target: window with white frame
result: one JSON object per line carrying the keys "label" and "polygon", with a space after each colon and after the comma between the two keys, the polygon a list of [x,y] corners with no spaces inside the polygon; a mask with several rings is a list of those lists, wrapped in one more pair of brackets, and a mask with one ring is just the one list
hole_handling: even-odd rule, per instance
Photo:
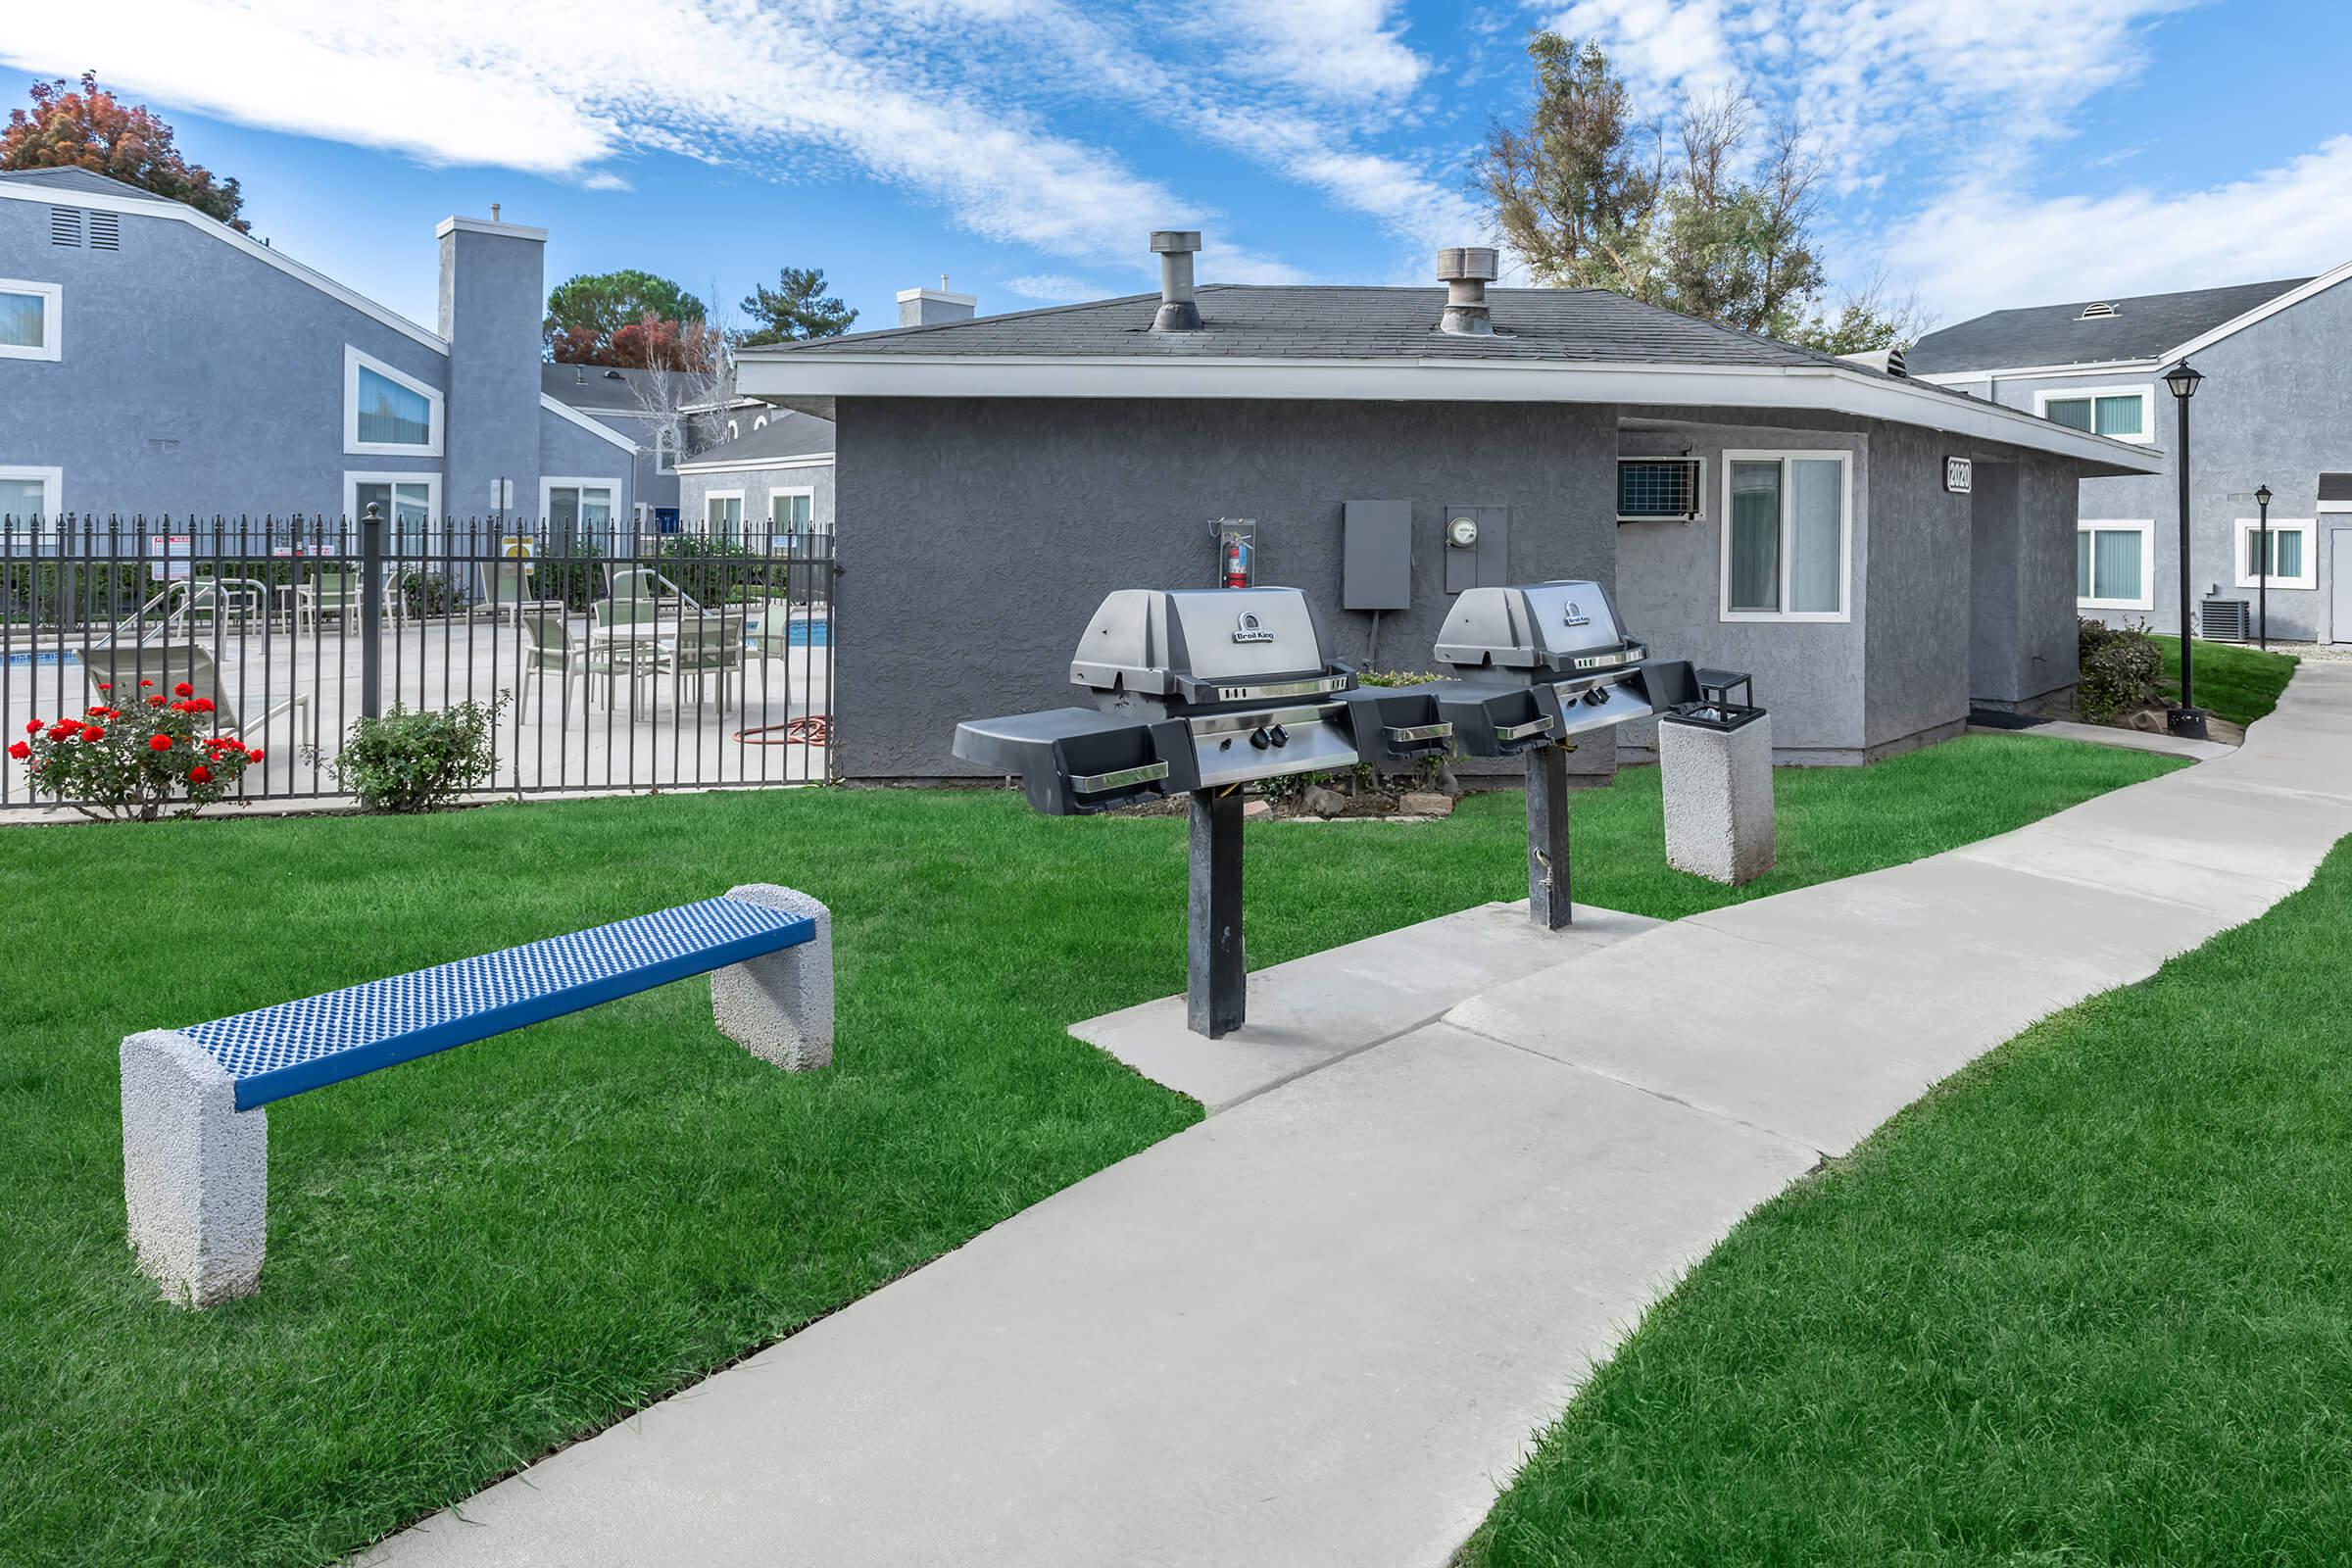
{"label": "window with white frame", "polygon": [[438,390],[347,344],[345,386],[345,451],[357,455],[442,456],[442,394]]}
{"label": "window with white frame", "polygon": [[0,466],[0,529],[12,534],[29,531],[37,520],[43,526],[54,526],[61,507],[62,468],[55,466]]}
{"label": "window with white frame", "polygon": [[676,432],[664,422],[657,428],[655,442],[655,466],[658,473],[674,473],[678,457]]}
{"label": "window with white frame", "polygon": [[0,278],[0,358],[55,362],[61,358],[62,285],[8,278]]}
{"label": "window with white frame", "polygon": [[741,490],[709,492],[706,497],[706,536],[714,543],[741,544],[743,535],[744,494]]}
{"label": "window with white frame", "polygon": [[2078,527],[2077,569],[2078,605],[2082,610],[2153,610],[2153,521],[2149,519],[2082,519]]}
{"label": "window with white frame", "polygon": [[347,471],[344,477],[344,514],[356,526],[372,504],[386,523],[385,546],[396,558],[422,559],[431,549],[434,519],[439,512],[440,474]]}
{"label": "window with white frame", "polygon": [[2263,533],[2260,518],[2236,518],[2235,584],[2242,589],[2262,587],[2266,574],[2269,588],[2312,590],[2317,588],[2316,528],[2314,519],[2271,518],[2268,525],[2269,561],[2265,572]]}
{"label": "window with white frame", "polygon": [[1850,618],[1847,595],[1851,550],[1849,453],[1807,451],[1732,451],[1724,454],[1724,511],[1720,613],[1724,621],[1844,621]]}
{"label": "window with white frame", "polygon": [[771,535],[778,539],[814,532],[813,508],[813,490],[808,487],[776,487],[769,490],[769,507]]}
{"label": "window with white frame", "polygon": [[2138,444],[2152,443],[2153,385],[2129,386],[2038,391],[2034,395],[2036,413],[2055,423],[2084,432]]}
{"label": "window with white frame", "polygon": [[621,484],[616,479],[570,476],[543,476],[540,486],[541,514],[549,544],[559,553],[603,556],[615,555],[615,507]]}

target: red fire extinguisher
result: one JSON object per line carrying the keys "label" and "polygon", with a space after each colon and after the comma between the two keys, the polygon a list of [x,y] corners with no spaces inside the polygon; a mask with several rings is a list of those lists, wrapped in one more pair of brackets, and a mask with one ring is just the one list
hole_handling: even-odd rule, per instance
{"label": "red fire extinguisher", "polygon": [[1242,534],[1236,532],[1227,534],[1224,556],[1224,587],[1233,589],[1246,588],[1250,585],[1250,545]]}

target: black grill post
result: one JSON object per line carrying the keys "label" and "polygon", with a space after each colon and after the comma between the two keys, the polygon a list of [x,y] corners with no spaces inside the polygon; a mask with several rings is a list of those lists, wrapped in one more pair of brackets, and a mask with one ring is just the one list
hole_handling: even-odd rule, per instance
{"label": "black grill post", "polygon": [[1191,794],[1188,918],[1188,1027],[1213,1040],[1241,1027],[1246,1017],[1246,969],[1243,893],[1243,797],[1237,785],[1217,790],[1198,790]]}
{"label": "black grill post", "polygon": [[1564,746],[1544,745],[1526,754],[1526,814],[1531,921],[1544,930],[1562,930],[1572,924],[1570,831]]}
{"label": "black grill post", "polygon": [[361,664],[363,716],[373,718],[381,714],[383,582],[383,520],[376,504],[368,505],[362,520],[362,632]]}

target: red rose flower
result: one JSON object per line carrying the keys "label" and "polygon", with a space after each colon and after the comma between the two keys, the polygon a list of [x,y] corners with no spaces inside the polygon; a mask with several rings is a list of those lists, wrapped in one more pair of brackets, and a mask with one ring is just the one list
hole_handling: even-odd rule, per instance
{"label": "red rose flower", "polygon": [[102,692],[110,692],[113,688],[111,683],[99,683],[96,689]]}
{"label": "red rose flower", "polygon": [[94,717],[102,715],[106,711],[101,706],[92,706],[85,709],[85,715]]}
{"label": "red rose flower", "polygon": [[257,763],[263,761],[264,754],[260,749],[248,749],[244,754],[249,763]]}
{"label": "red rose flower", "polygon": [[162,694],[149,694],[145,701],[151,706],[160,708],[166,706],[167,700]]}
{"label": "red rose flower", "polygon": [[106,733],[104,729],[98,726],[86,726],[82,733],[82,738],[85,742],[94,743],[103,739]]}
{"label": "red rose flower", "polygon": [[155,684],[153,680],[149,679],[141,679],[139,683],[141,688],[151,687]]}
{"label": "red rose flower", "polygon": [[151,735],[148,745],[153,752],[165,752],[171,749],[172,742],[168,735],[161,733],[156,733]]}
{"label": "red rose flower", "polygon": [[37,734],[43,726],[43,722],[36,717],[27,720],[25,724],[25,734]]}
{"label": "red rose flower", "polygon": [[190,782],[196,784],[208,783],[213,777],[208,767],[198,764],[190,769],[187,776]]}
{"label": "red rose flower", "polygon": [[174,684],[173,691],[174,695],[183,698],[193,696],[193,686],[185,681]]}
{"label": "red rose flower", "polygon": [[21,760],[30,757],[30,746],[22,740],[12,744],[8,749],[10,757]]}

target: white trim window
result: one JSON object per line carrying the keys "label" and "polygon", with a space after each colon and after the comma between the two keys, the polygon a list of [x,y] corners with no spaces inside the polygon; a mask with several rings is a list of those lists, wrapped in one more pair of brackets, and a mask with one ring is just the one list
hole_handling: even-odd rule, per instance
{"label": "white trim window", "polygon": [[1720,614],[1722,621],[1843,622],[1850,620],[1849,589],[1852,546],[1850,452],[1832,450],[1728,451],[1724,452]]}
{"label": "white trim window", "polygon": [[344,451],[354,455],[442,457],[444,397],[438,389],[346,344],[344,397]]}
{"label": "white trim window", "polygon": [[741,489],[708,491],[705,498],[704,536],[714,543],[730,543],[740,545],[743,541],[745,492]]}
{"label": "white trim window", "polygon": [[2084,519],[2079,520],[2077,559],[2077,608],[2086,610],[2149,611],[2153,609],[2154,536],[2152,519]]}
{"label": "white trim window", "polygon": [[771,551],[779,543],[801,536],[811,535],[819,531],[813,511],[814,489],[809,486],[771,486],[768,491],[768,509]]}
{"label": "white trim window", "polygon": [[2154,385],[2150,384],[2082,388],[2040,389],[2034,394],[2035,415],[2065,427],[2132,444],[2153,445]]}
{"label": "white trim window", "polygon": [[344,475],[344,512],[356,531],[368,506],[373,503],[386,522],[385,549],[396,559],[420,560],[431,553],[440,514],[441,474],[428,472],[347,470]]}
{"label": "white trim window", "polygon": [[57,362],[61,359],[62,318],[62,284],[0,277],[0,359]]}
{"label": "white trim window", "polygon": [[59,526],[63,467],[36,466],[0,466],[0,528],[12,534],[29,533],[36,518],[47,528]]}
{"label": "white trim window", "polygon": [[540,514],[549,547],[560,554],[583,554],[608,557],[615,554],[615,508],[623,487],[618,478],[592,476],[542,476],[539,489]]}
{"label": "white trim window", "polygon": [[[2317,520],[2272,517],[2268,523],[2270,552],[2268,586],[2273,589],[2309,590],[2317,589]],[[2260,518],[2235,518],[2234,582],[2238,588],[2257,588],[2263,585],[2261,569],[2262,535]]]}
{"label": "white trim window", "polygon": [[677,471],[678,454],[678,439],[676,430],[665,421],[658,425],[655,433],[654,450],[655,471],[662,474],[673,474]]}

